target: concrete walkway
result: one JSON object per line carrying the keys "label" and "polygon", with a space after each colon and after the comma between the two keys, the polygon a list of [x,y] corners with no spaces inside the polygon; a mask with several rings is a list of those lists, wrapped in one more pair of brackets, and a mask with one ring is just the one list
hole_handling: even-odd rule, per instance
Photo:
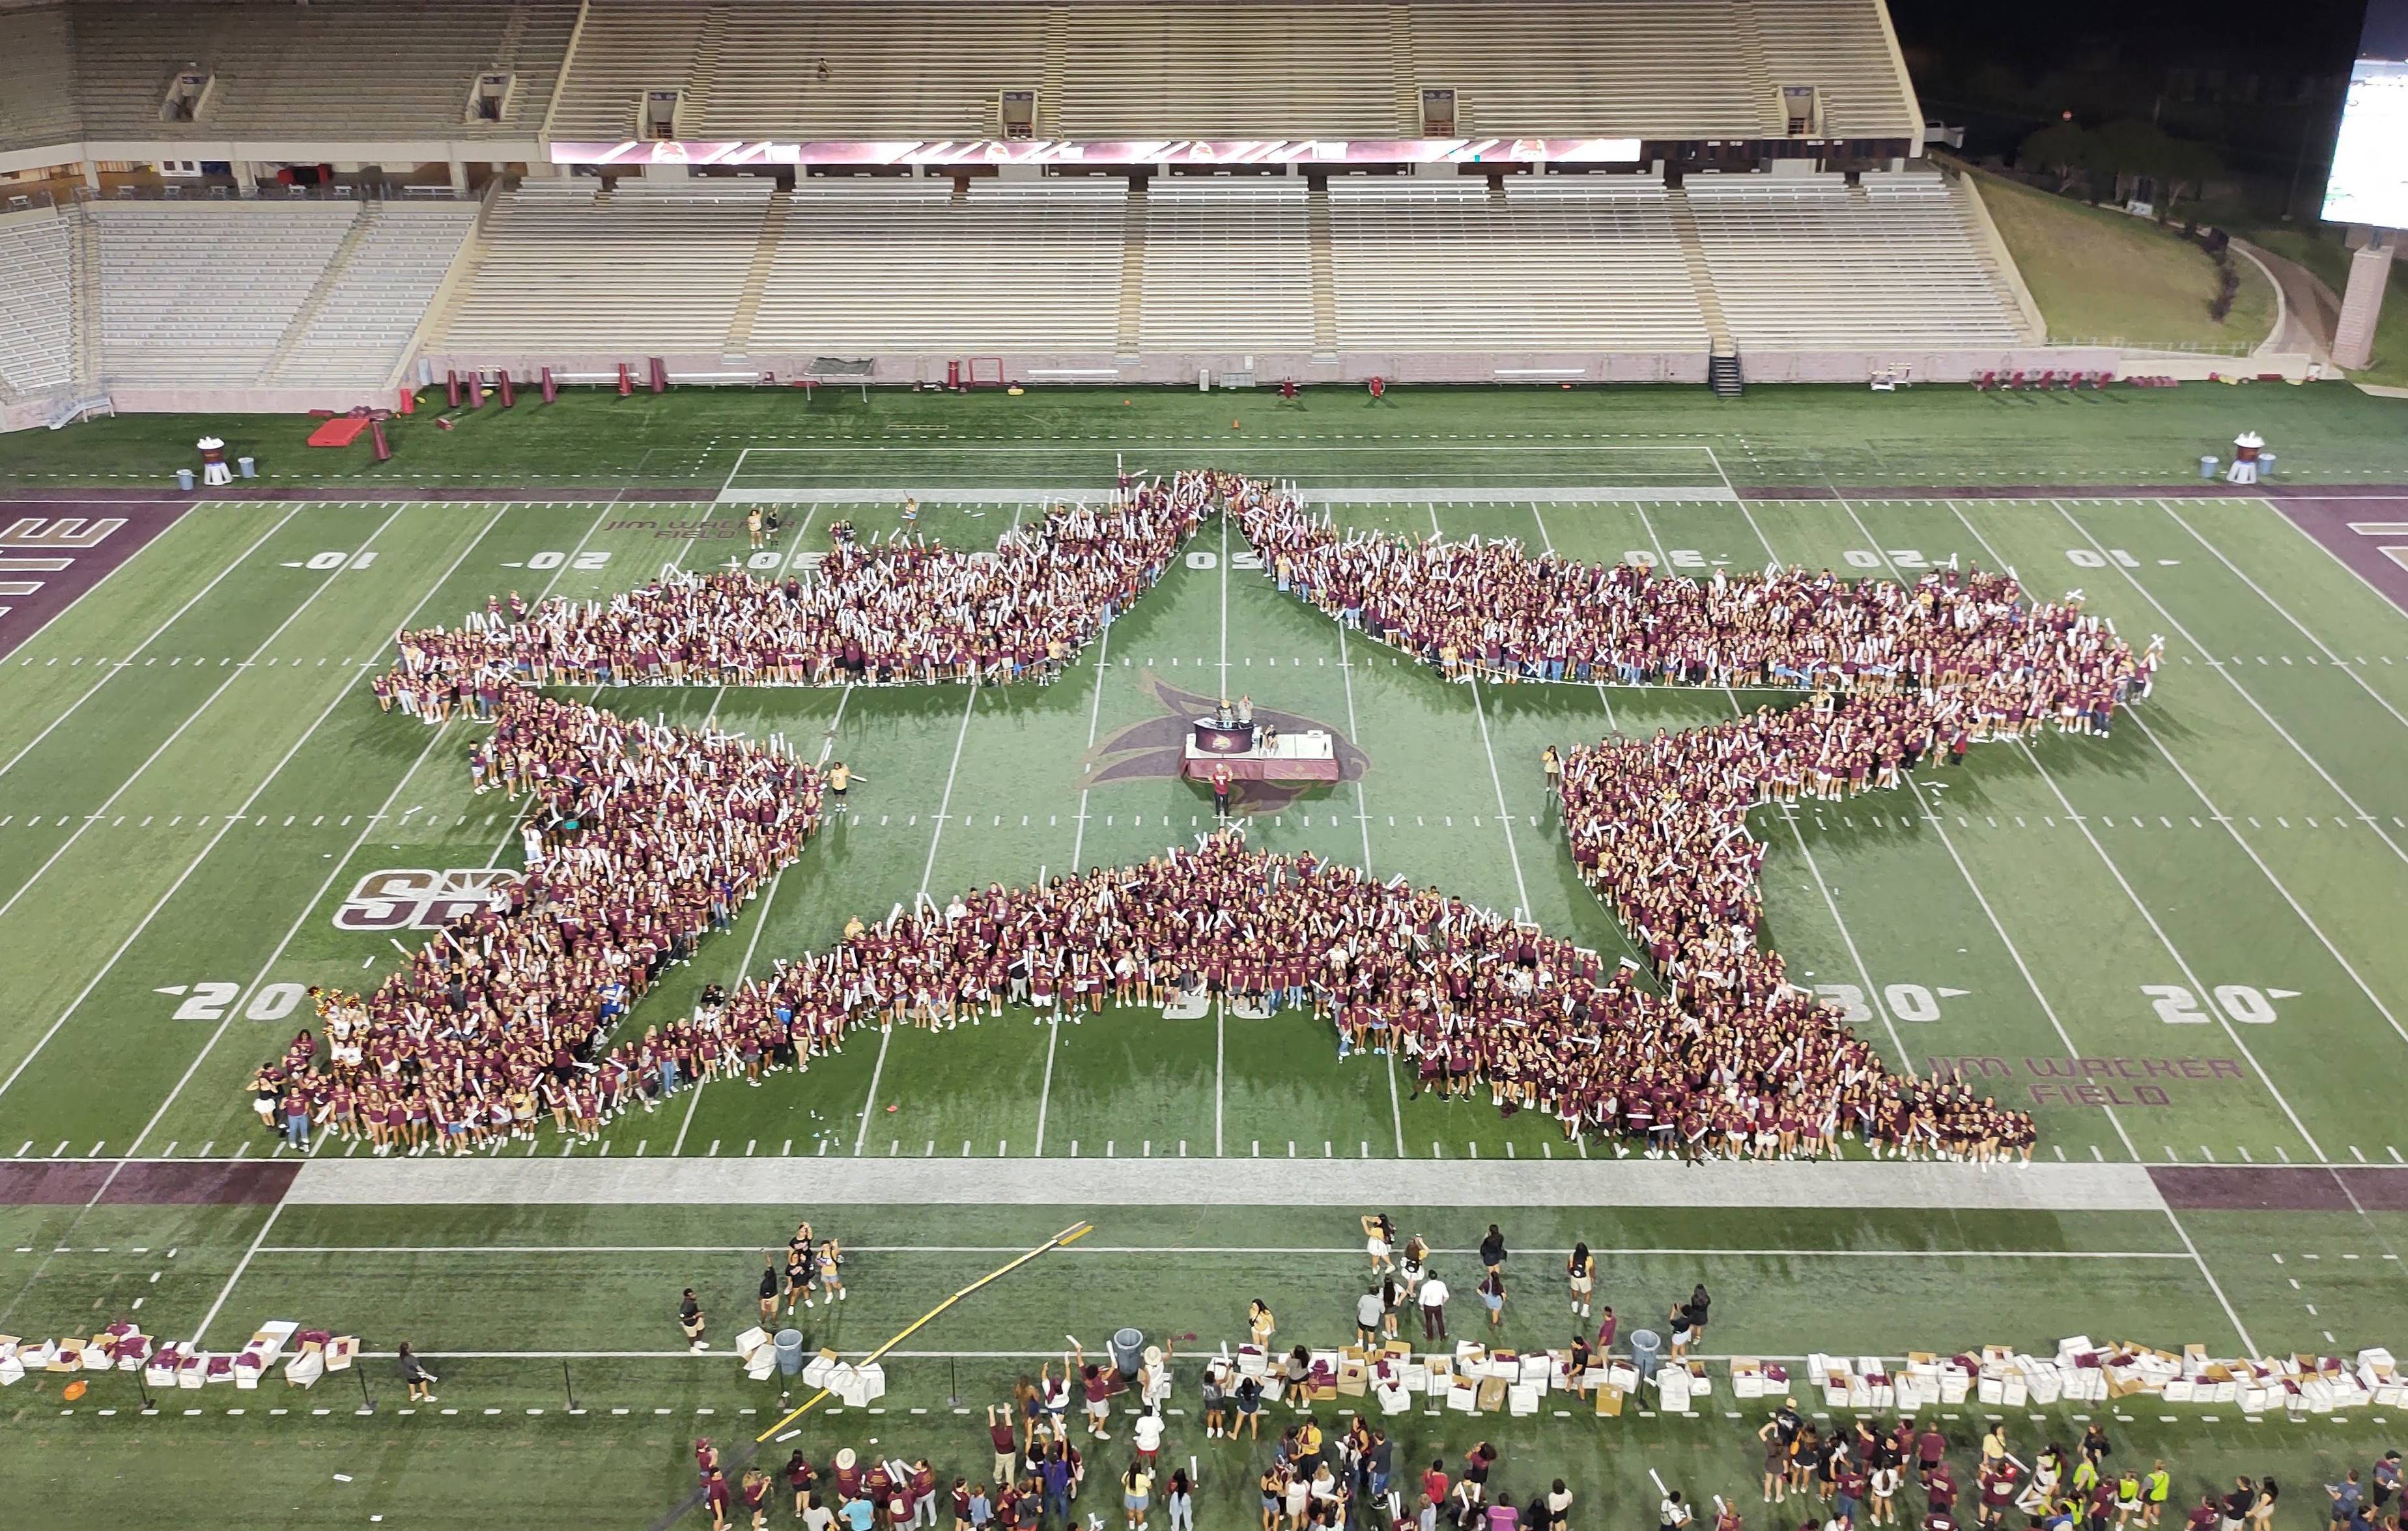
{"label": "concrete walkway", "polygon": [[2255,261],[2276,283],[2283,310],[2281,321],[2256,352],[2305,354],[2313,361],[2330,366],[2330,348],[2339,319],[2340,299],[2327,284],[2300,264],[2236,237],[2231,243],[2244,257]]}
{"label": "concrete walkway", "polygon": [[507,1156],[461,1160],[325,1159],[306,1163],[285,1199],[296,1204],[686,1205],[826,1203],[924,1205],[1200,1206],[1391,1205],[1395,1206],[1740,1208],[2164,1212],[2167,1205],[2147,1167],[2134,1165],[2042,1164],[2026,1166],[1862,1162],[1684,1165],[1652,1160],[1450,1161],[1308,1159],[914,1159],[838,1157],[650,1160]]}

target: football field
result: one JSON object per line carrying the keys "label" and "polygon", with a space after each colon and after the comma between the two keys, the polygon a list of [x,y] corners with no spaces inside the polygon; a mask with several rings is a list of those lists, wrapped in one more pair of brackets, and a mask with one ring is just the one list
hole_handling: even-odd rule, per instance
{"label": "football field", "polygon": [[[0,1449],[0,1481],[30,1493],[125,1435],[174,1453],[190,1524],[273,1503],[283,1524],[441,1524],[456,1493],[530,1514],[568,1495],[643,1524],[678,1503],[687,1438],[774,1419],[775,1388],[677,1343],[667,1310],[695,1285],[724,1340],[748,1321],[760,1254],[805,1214],[849,1243],[851,1300],[804,1326],[813,1344],[867,1352],[956,1288],[1080,1217],[1098,1231],[907,1343],[880,1418],[811,1416],[813,1459],[875,1431],[951,1476],[984,1467],[970,1410],[1078,1334],[1239,1339],[1247,1296],[1282,1313],[1283,1341],[1342,1342],[1362,1267],[1354,1213],[1385,1206],[1468,1293],[1479,1234],[1502,1220],[1521,1275],[1500,1338],[1526,1348],[1567,1341],[1554,1271],[1575,1239],[1600,1252],[1602,1299],[1649,1320],[1701,1279],[1716,1293],[1715,1356],[2053,1348],[2060,1335],[2342,1355],[2393,1340],[2408,1312],[2408,1141],[2389,1089],[2408,1051],[2408,619],[2388,594],[2408,499],[2018,493],[2030,470],[1971,497],[1764,486],[1727,439],[1362,440],[1351,425],[1227,448],[1091,437],[953,440],[902,413],[876,441],[708,440],[681,460],[717,481],[580,494],[500,483],[424,499],[45,497],[0,506],[0,518],[121,518],[127,551],[78,597],[0,631],[1,1333],[62,1335],[130,1315],[154,1334],[229,1344],[272,1317],[364,1337],[364,1389],[192,1394],[148,1413],[113,1374],[69,1412],[41,1377],[0,1394],[23,1450]],[[471,1162],[381,1160],[333,1139],[304,1166],[258,1123],[248,1080],[310,1018],[306,985],[365,989],[519,857],[513,804],[469,783],[470,722],[430,728],[369,698],[397,628],[452,622],[498,595],[602,597],[676,567],[801,571],[839,520],[872,538],[904,532],[975,547],[1055,498],[1109,494],[1113,473],[1198,465],[1286,477],[1348,526],[1519,540],[1567,559],[1645,561],[1704,579],[1784,563],[1908,581],[1932,566],[2009,567],[2040,597],[2076,589],[2134,645],[2166,637],[2157,690],[2104,737],[1987,745],[1894,793],[1757,811],[1769,942],[1903,1068],[1956,1067],[2039,1121],[2031,1168],[1874,1164],[1671,1166],[1568,1144],[1550,1119],[1420,1096],[1393,1059],[1348,1056],[1308,1013],[1172,1021],[1138,1008],[1047,1024],[1020,1010],[945,1032],[865,1030],[806,1072],[693,1088],[580,1144],[552,1133]],[[1214,520],[1163,580],[1049,687],[580,689],[599,706],[738,731],[856,771],[851,808],[636,1013],[638,1024],[919,899],[1148,857],[1211,828],[1211,796],[1177,776],[1184,723],[1224,694],[1340,739],[1340,782],[1240,795],[1249,837],[1469,896],[1620,957],[1625,937],[1576,877],[1537,763],[1544,747],[1697,726],[1782,697],[1739,690],[1450,682],[1285,595]],[[1415,1450],[1492,1433],[1624,1517],[1645,1513],[1650,1465],[1706,1494],[1751,1486],[1751,1447],[1718,1393],[1701,1421],[1404,1420]],[[2299,1489],[2385,1442],[2371,1415],[2300,1430],[2151,1409],[2118,1426],[2195,1483],[2281,1462]],[[402,1338],[438,1359],[444,1406],[402,1416],[388,1356]],[[742,517],[757,502],[784,517],[778,548],[748,554]],[[1209,1488],[1230,1524],[1252,1509],[1234,1467]]]}

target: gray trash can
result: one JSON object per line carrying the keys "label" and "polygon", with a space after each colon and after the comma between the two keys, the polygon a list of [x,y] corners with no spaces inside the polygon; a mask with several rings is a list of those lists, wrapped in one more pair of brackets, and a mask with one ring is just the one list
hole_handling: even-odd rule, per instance
{"label": "gray trash can", "polygon": [[772,1340],[777,1366],[781,1375],[790,1378],[798,1374],[804,1365],[804,1337],[798,1329],[785,1328],[777,1332]]}
{"label": "gray trash can", "polygon": [[254,459],[249,455],[236,458],[236,465],[238,476],[244,479],[253,479],[257,477]]}
{"label": "gray trash can", "polygon": [[174,471],[179,489],[184,492],[193,492],[195,487],[195,474],[192,468],[179,468]]}
{"label": "gray trash can", "polygon": [[2261,452],[2258,461],[2260,479],[2272,477],[2275,469],[2276,454],[2270,451]]}
{"label": "gray trash can", "polygon": [[1631,1355],[1642,1383],[1651,1383],[1658,1367],[1663,1340],[1656,1333],[1648,1329],[1640,1329],[1632,1332],[1629,1338]]}
{"label": "gray trash can", "polygon": [[2199,459],[2200,470],[2200,479],[2214,479],[2216,476],[2219,458],[2214,455],[2203,455]]}
{"label": "gray trash can", "polygon": [[1145,1341],[1140,1332],[1133,1328],[1123,1328],[1114,1333],[1111,1340],[1111,1358],[1115,1366],[1124,1378],[1134,1378],[1139,1371]]}

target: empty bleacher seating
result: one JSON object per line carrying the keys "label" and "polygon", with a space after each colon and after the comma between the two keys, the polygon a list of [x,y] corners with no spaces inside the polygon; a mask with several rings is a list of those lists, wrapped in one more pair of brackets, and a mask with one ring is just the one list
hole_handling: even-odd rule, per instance
{"label": "empty bleacher seating", "polygon": [[2013,345],[2028,339],[2012,293],[1975,240],[1960,191],[1935,175],[1866,176],[1862,188],[1849,188],[1840,177],[1772,178],[1747,176],[1692,178],[1684,191],[1729,331],[1740,348],[1790,351],[1854,350],[1870,347]]}
{"label": "empty bleacher seating", "polygon": [[[396,138],[533,137],[541,125],[578,13],[573,0],[525,0],[510,6],[481,0],[322,0],[308,6],[253,0],[203,0],[175,4],[114,0],[71,6],[78,82],[88,131],[96,137],[223,139],[243,135],[357,141]],[[210,72],[215,81],[198,123],[162,122],[161,110],[174,74],[190,65]],[[469,97],[478,74],[497,67],[514,71],[518,80],[501,122],[467,122]]]}
{"label": "empty bleacher seating", "polygon": [[475,220],[475,207],[466,204],[389,202],[364,207],[351,248],[319,296],[316,310],[303,315],[299,329],[267,380],[279,383],[380,384],[392,374]]}
{"label": "empty bleacher seating", "polygon": [[1483,179],[1333,178],[1329,184],[1339,338],[1346,350],[1465,350],[1541,349],[1696,351],[1705,345],[1704,324],[1666,209],[1662,185],[1636,178],[1509,178],[1505,197],[1494,197]]}
{"label": "empty bleacher seating", "polygon": [[695,138],[838,137],[996,137],[998,93],[1005,89],[1037,90],[1043,70],[1043,8],[1027,5],[964,7],[909,3],[871,7],[834,6],[803,0],[759,0],[740,7],[662,6],[655,0],[594,0],[554,120],[554,134],[563,138],[613,139],[634,135],[637,102],[645,88],[681,88],[681,133]]}
{"label": "empty bleacher seating", "polygon": [[1400,127],[1390,35],[1391,7],[1333,0],[1257,0],[1256,4],[1167,5],[1093,0],[1066,7],[1066,67],[1059,107],[1059,136],[1071,138],[1395,136]]}
{"label": "empty bleacher seating", "polygon": [[1145,350],[1310,351],[1313,340],[1312,292],[1305,181],[1296,179],[1208,179],[1156,177],[1147,195],[1140,338]]}
{"label": "empty bleacher seating", "polygon": [[808,181],[794,193],[750,338],[752,351],[863,357],[910,352],[962,355],[989,351],[1110,352],[1115,337],[1126,183],[1100,179],[1026,183],[981,180],[957,196],[949,180]]}
{"label": "empty bleacher seating", "polygon": [[1820,136],[1839,138],[1905,138],[1919,135],[1920,123],[1878,7],[1852,0],[1755,0],[1756,21],[1774,87],[1813,85],[1820,105]]}
{"label": "empty bleacher seating", "polygon": [[720,353],[757,243],[772,183],[766,179],[743,178],[650,183],[628,179],[609,194],[592,179],[528,182],[494,205],[482,234],[482,257],[449,319],[441,344],[453,351],[544,349]]}
{"label": "empty bleacher seating", "polygon": [[68,142],[83,136],[74,91],[75,72],[67,11],[61,6],[26,9],[0,9],[0,149]]}
{"label": "empty bleacher seating", "polygon": [[30,395],[71,385],[73,340],[72,229],[67,217],[50,208],[0,217],[0,382],[18,394]]}
{"label": "empty bleacher seating", "polygon": [[105,381],[252,384],[348,236],[358,209],[351,204],[309,202],[282,204],[102,202],[87,205],[82,216],[93,220],[98,236],[101,365]]}
{"label": "empty bleacher seating", "polygon": [[1471,0],[1415,0],[1411,7],[1414,74],[1420,84],[1455,88],[1458,133],[1591,135],[1681,138],[1747,137],[1777,130],[1772,81],[1752,77],[1745,50],[1736,45],[1753,0],[1526,0],[1507,9]]}

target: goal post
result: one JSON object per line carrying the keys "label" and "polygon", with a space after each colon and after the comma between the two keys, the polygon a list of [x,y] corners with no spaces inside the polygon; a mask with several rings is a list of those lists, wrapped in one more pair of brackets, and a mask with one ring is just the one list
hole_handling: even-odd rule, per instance
{"label": "goal post", "polygon": [[863,401],[867,402],[867,388],[874,374],[875,361],[870,359],[846,359],[821,356],[813,358],[805,368],[800,380],[805,387],[807,403],[815,388],[831,384],[858,386]]}
{"label": "goal post", "polygon": [[965,386],[969,388],[1004,386],[1004,370],[1000,357],[972,357],[968,360]]}

